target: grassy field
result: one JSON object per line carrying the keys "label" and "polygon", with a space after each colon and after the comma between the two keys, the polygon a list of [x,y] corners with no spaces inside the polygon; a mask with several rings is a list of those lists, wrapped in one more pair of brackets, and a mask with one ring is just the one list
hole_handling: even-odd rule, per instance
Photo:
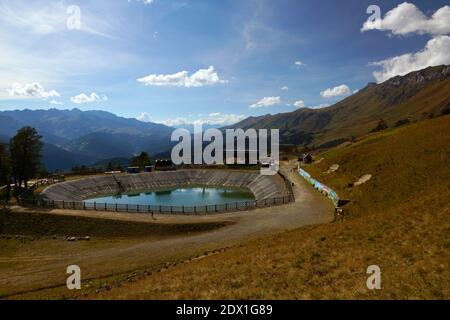
{"label": "grassy field", "polygon": [[[59,287],[66,277],[64,271],[67,266],[75,262],[89,265],[88,272],[84,274],[86,278],[100,278],[96,284],[95,290],[103,285],[102,278],[105,274],[116,276],[120,279],[130,275],[129,269],[134,270],[138,268],[155,268],[166,263],[169,256],[176,258],[170,251],[161,252],[161,255],[147,261],[145,253],[138,257],[132,254],[127,255],[125,262],[119,253],[132,248],[189,235],[198,235],[220,229],[234,223],[227,221],[160,223],[152,222],[150,218],[145,221],[129,221],[104,217],[98,218],[40,212],[10,212],[1,210],[0,215],[0,298],[8,297],[13,293],[29,292],[29,298],[65,298],[70,292],[63,290],[55,295],[52,290],[51,294],[41,296],[34,293],[34,289],[50,287]],[[113,263],[106,265],[102,261],[102,255],[110,256]]]}
{"label": "grassy field", "polygon": [[[332,150],[322,155],[323,159],[320,163],[307,167],[308,171],[318,179],[332,187],[342,196],[353,201],[346,206],[346,222],[304,228],[249,242],[241,246],[231,248],[222,253],[171,268],[164,272],[143,277],[139,280],[99,294],[93,294],[88,298],[124,299],[236,299],[373,299],[450,299],[450,280],[448,276],[450,240],[450,172],[449,168],[450,136],[450,115],[412,124],[365,137],[353,144]],[[382,289],[371,291],[366,288],[367,268],[371,265],[379,265],[382,273]],[[371,174],[373,178],[361,186],[351,186],[363,174]],[[323,174],[333,164],[339,164],[339,169],[335,173]]]}

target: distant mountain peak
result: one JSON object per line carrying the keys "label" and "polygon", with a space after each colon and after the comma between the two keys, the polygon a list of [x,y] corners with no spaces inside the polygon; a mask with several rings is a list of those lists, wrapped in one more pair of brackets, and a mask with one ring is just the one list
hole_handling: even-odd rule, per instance
{"label": "distant mountain peak", "polygon": [[430,81],[447,78],[450,74],[450,66],[446,65],[439,65],[441,66],[430,67],[420,70],[411,72],[403,76],[397,76],[387,80],[383,83],[387,83],[393,86],[408,85],[408,84],[413,85],[419,85]]}
{"label": "distant mountain peak", "polygon": [[280,128],[281,143],[290,143],[307,146],[311,148],[329,147],[347,141],[351,140],[355,137],[369,133],[377,124],[382,117],[389,126],[393,126],[405,119],[418,120],[442,114],[445,107],[450,104],[450,66],[442,65],[415,71],[403,76],[396,76],[380,84],[370,83],[362,90],[329,107],[318,109],[298,109],[292,112],[256,117],[250,117],[227,128],[239,128],[246,129],[250,128],[261,129]]}

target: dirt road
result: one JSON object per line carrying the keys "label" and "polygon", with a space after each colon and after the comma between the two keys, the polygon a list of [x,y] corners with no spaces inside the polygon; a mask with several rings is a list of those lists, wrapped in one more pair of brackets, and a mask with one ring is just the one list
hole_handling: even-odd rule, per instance
{"label": "dirt road", "polygon": [[213,250],[241,243],[247,240],[262,237],[266,235],[294,229],[307,225],[327,223],[332,221],[334,217],[332,204],[328,199],[317,192],[295,173],[291,171],[290,178],[295,184],[293,190],[297,202],[286,205],[235,213],[230,213],[208,216],[171,216],[157,215],[153,218],[144,214],[133,214],[68,211],[53,210],[52,214],[81,216],[160,223],[192,223],[210,221],[234,221],[232,225],[206,233],[169,238],[160,240],[113,242],[109,246],[95,247],[82,253],[70,254],[47,253],[42,255],[36,254],[29,257],[19,256],[0,256],[0,295],[7,296],[15,293],[24,292],[65,285],[67,266],[75,264],[81,267],[83,279],[97,278],[125,272],[130,272],[136,269],[194,256],[209,250]]}

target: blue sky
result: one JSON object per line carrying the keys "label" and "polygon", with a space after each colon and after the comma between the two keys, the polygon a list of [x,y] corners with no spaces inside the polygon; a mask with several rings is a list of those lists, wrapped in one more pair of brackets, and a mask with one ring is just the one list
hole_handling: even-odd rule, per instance
{"label": "blue sky", "polygon": [[442,63],[450,64],[449,13],[448,1],[379,1],[382,22],[379,26],[363,25],[370,16],[365,10],[375,1],[227,0],[152,0],[40,1],[0,1],[0,110],[57,108],[61,109],[106,110],[122,116],[174,125],[198,121],[211,123],[228,124],[249,116],[292,111],[299,107],[319,107],[335,103],[371,82],[380,82],[391,76]]}

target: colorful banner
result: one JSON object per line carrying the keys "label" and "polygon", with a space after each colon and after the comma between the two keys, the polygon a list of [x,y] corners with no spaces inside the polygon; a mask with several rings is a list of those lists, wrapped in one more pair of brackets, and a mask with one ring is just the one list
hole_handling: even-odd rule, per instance
{"label": "colorful banner", "polygon": [[303,169],[299,168],[298,172],[300,176],[301,176],[315,188],[315,189],[324,194],[329,198],[330,198],[335,206],[338,206],[340,198],[339,197],[335,191],[311,177],[311,175]]}

